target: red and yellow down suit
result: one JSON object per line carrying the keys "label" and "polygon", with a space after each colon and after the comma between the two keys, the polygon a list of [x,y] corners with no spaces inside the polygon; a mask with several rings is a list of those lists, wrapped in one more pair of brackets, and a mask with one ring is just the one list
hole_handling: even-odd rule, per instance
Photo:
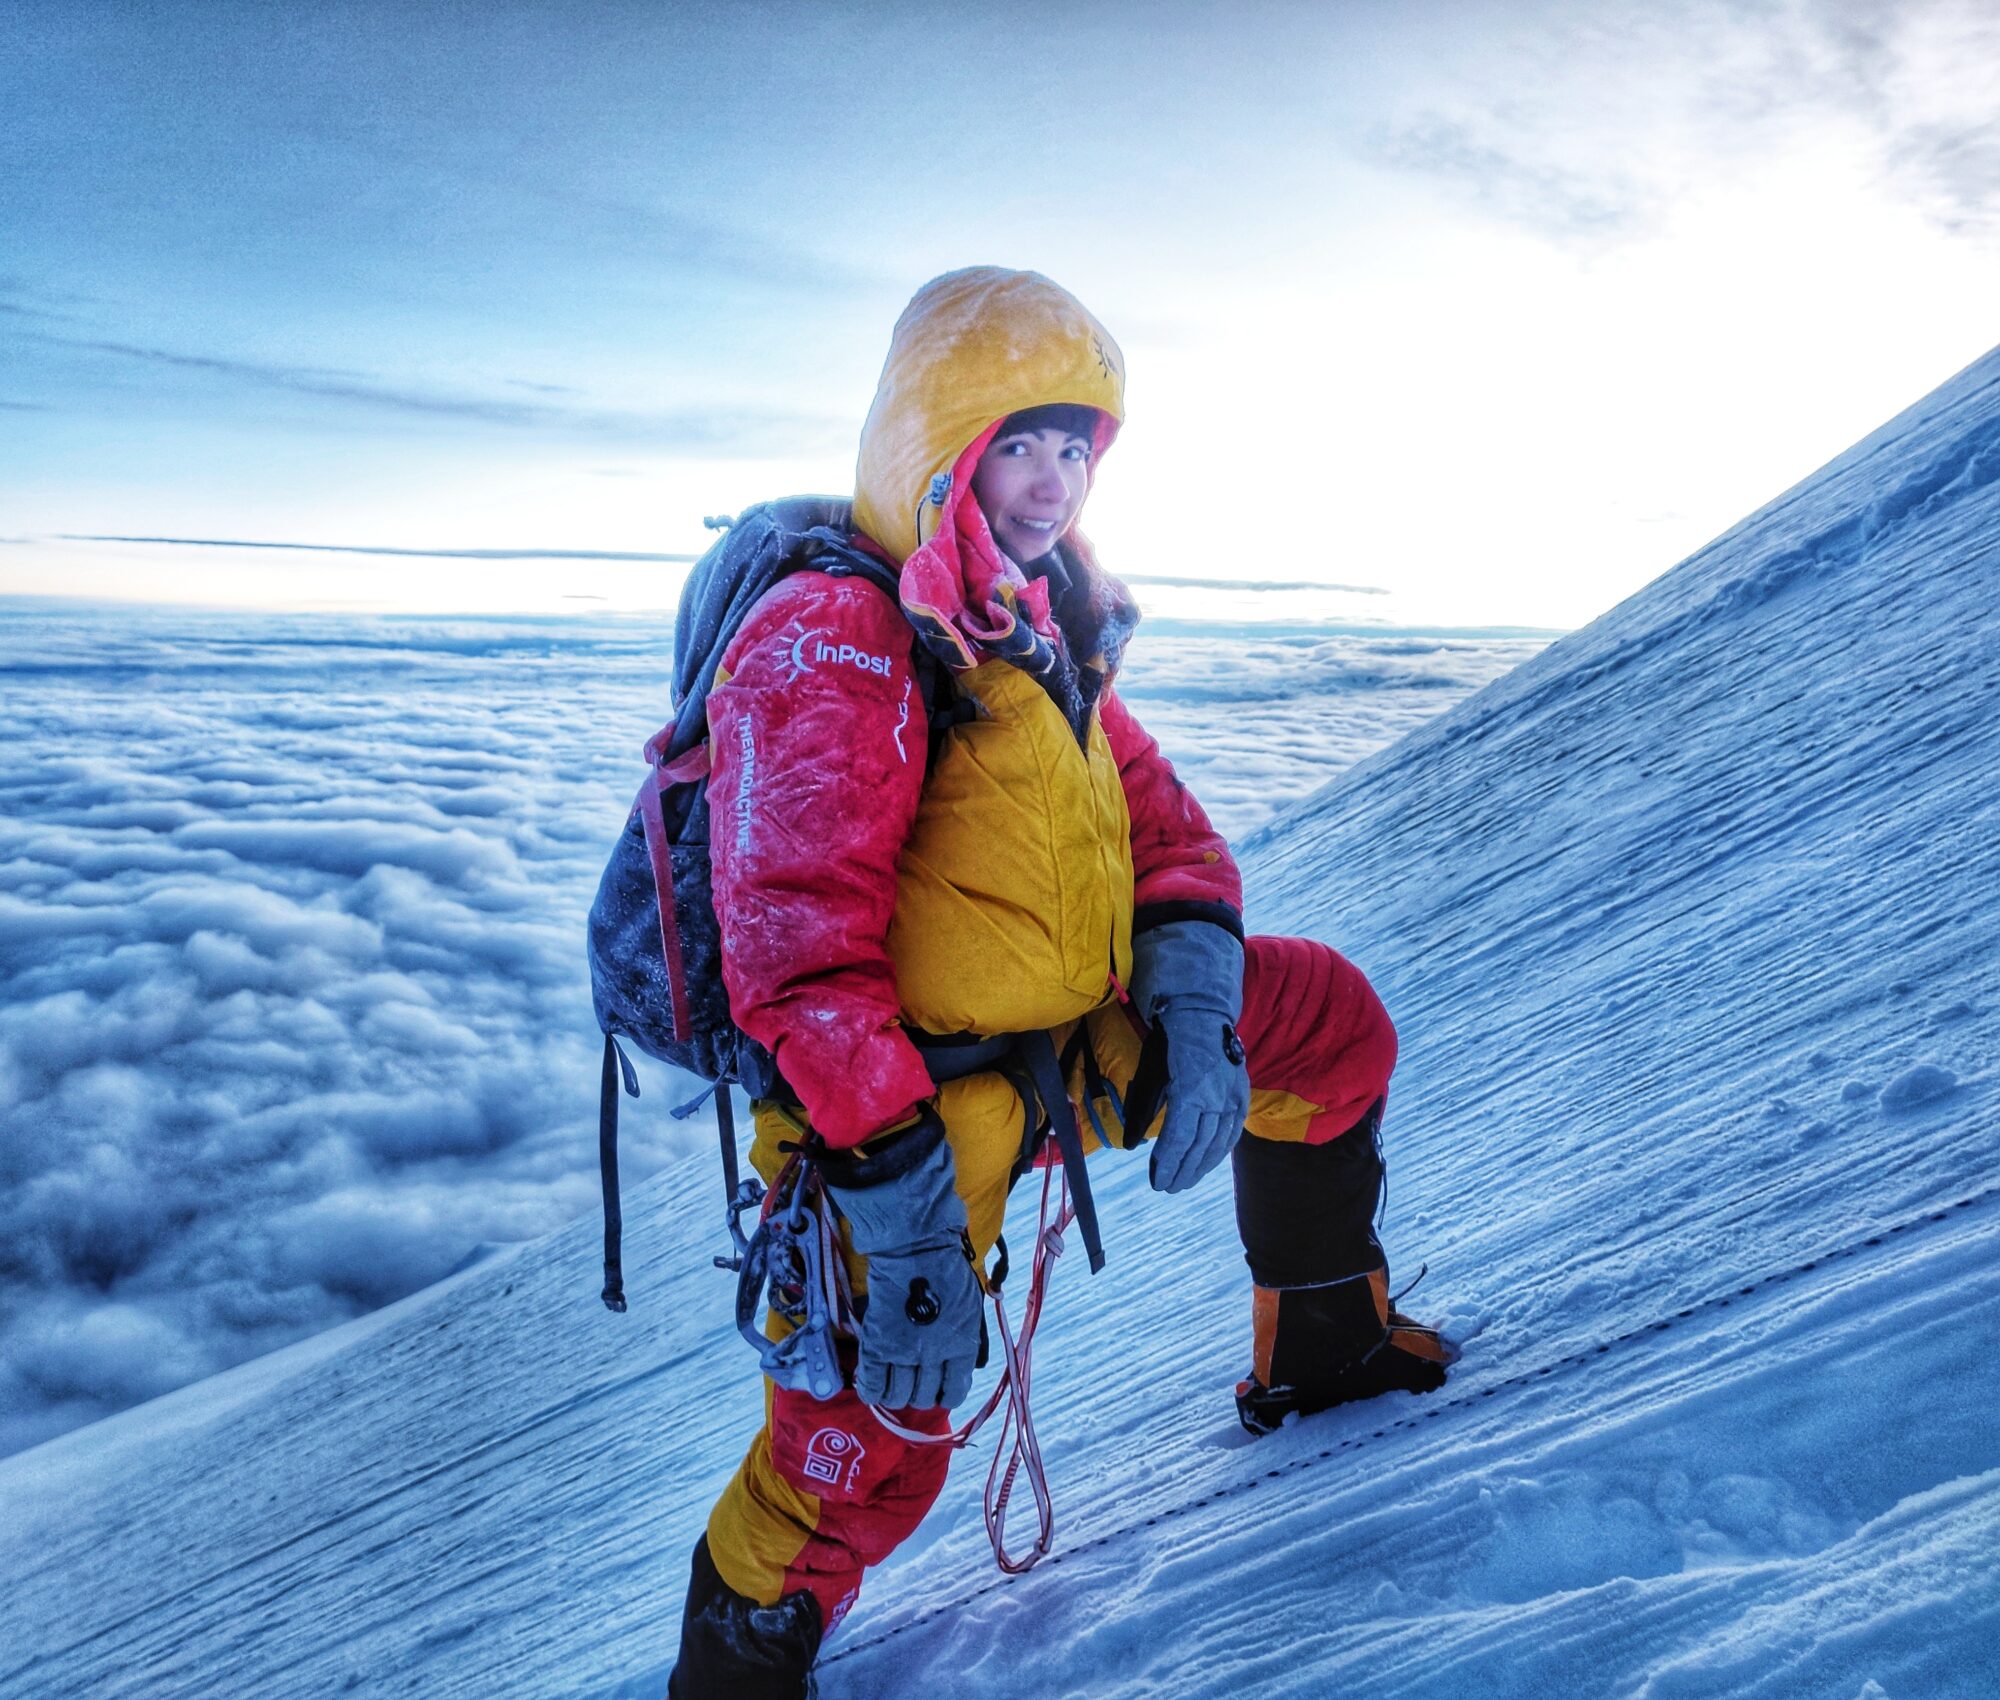
{"label": "red and yellow down suit", "polygon": [[[709,702],[713,877],[733,1017],[773,1054],[812,1128],[834,1146],[855,1146],[935,1095],[981,1261],[999,1234],[1024,1114],[1013,1085],[995,1073],[934,1085],[908,1032],[994,1034],[1089,1025],[1099,1065],[1123,1093],[1140,1043],[1119,1002],[1137,926],[1166,905],[1236,923],[1242,887],[1227,845],[1108,682],[1116,652],[1080,658],[1104,676],[1080,738],[1039,679],[1003,657],[1014,626],[1052,631],[1046,588],[1004,562],[971,495],[972,464],[1007,414],[1053,402],[1098,409],[1100,453],[1122,419],[1122,358],[1108,333],[1068,294],[1037,275],[981,269],[944,276],[918,295],[900,321],[860,448],[854,523],[865,541],[901,565],[902,607],[864,580],[806,572],[783,581],[753,610],[724,656]],[[764,1424],[709,1520],[708,1547],[724,1582],[759,1603],[809,1588],[830,1631],[851,1603],[863,1575],[915,1529],[942,1486],[949,1449],[898,1440],[849,1391],[828,1402],[766,1385]],[[1388,1016],[1360,973],[1315,941],[1253,937],[1247,944],[1242,1036],[1254,1090],[1247,1129],[1259,1139],[1321,1143],[1350,1128],[1385,1091],[1397,1047]],[[955,691],[980,707],[926,762],[926,716],[911,653],[913,626],[951,652]],[[771,1181],[799,1112],[758,1105],[752,1162]],[[1068,542],[1101,608],[1123,598],[1073,532]],[[942,1432],[944,1412],[905,1413],[910,1426]]]}

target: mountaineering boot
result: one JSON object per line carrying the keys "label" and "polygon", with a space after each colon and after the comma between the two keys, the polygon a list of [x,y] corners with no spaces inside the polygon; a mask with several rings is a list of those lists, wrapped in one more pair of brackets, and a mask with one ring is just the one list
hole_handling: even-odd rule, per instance
{"label": "mountaineering boot", "polygon": [[[1260,1287],[1256,1291],[1252,1374],[1234,1386],[1239,1420],[1252,1435],[1272,1432],[1293,1415],[1306,1415],[1390,1391],[1429,1392],[1441,1386],[1459,1351],[1434,1328],[1417,1322],[1386,1303],[1387,1267],[1380,1267],[1333,1287],[1279,1292]],[[1382,1307],[1371,1307],[1374,1344],[1352,1356],[1353,1335],[1343,1315],[1329,1321],[1322,1298],[1364,1286]]]}
{"label": "mountaineering boot", "polygon": [[668,1700],[805,1700],[811,1693],[810,1674],[822,1637],[821,1611],[810,1592],[788,1594],[772,1606],[761,1606],[730,1588],[715,1569],[704,1534],[694,1549],[678,1659],[669,1681]]}
{"label": "mountaineering boot", "polygon": [[1387,1259],[1372,1227],[1382,1181],[1379,1135],[1382,1103],[1379,1099],[1352,1129],[1318,1147],[1246,1137],[1233,1152],[1238,1224],[1253,1278],[1253,1368],[1235,1388],[1239,1419],[1251,1434],[1269,1433],[1293,1414],[1307,1414],[1390,1391],[1428,1392],[1442,1385],[1458,1350],[1436,1331],[1395,1310],[1389,1298]]}

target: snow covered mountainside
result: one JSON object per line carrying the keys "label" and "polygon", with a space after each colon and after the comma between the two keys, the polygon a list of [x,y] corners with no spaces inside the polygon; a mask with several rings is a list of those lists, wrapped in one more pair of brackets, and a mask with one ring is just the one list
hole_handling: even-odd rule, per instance
{"label": "snow covered mountainside", "polygon": [[[927,1527],[876,1575],[825,1654],[823,1695],[1214,1696],[1763,1696],[1956,1700],[2000,1691],[2000,1168],[1991,1134],[2000,1100],[2000,803],[2000,351],[1638,595],[1269,823],[1245,843],[1252,927],[1327,937],[1376,978],[1405,1040],[1388,1126],[1388,1245],[1399,1282],[1430,1265],[1410,1308],[1448,1324],[1468,1349],[1444,1392],[1338,1409],[1250,1445],[1235,1431],[1228,1387],[1247,1361],[1249,1293],[1222,1181],[1173,1199],[1148,1192],[1141,1162],[1096,1159],[1109,1269],[1062,1260],[1036,1352],[1036,1405],[1059,1521],[1055,1556],[1018,1581],[994,1574],[976,1509],[986,1454],[963,1460]],[[597,1307],[597,1223],[587,1217],[334,1332],[0,1463],[0,1696],[658,1696],[672,1661],[688,1546],[757,1423],[760,1396],[730,1326],[715,1165],[704,1160],[627,1196],[627,1317]]]}

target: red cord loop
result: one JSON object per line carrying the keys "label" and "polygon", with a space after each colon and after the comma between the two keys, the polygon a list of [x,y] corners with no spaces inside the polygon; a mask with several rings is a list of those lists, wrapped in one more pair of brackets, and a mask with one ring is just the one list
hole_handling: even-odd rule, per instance
{"label": "red cord loop", "polygon": [[[984,1494],[985,1524],[998,1566],[1009,1575],[1026,1572],[1052,1549],[1054,1514],[1031,1408],[1031,1351],[1053,1265],[1063,1252],[1063,1231],[1075,1217],[1064,1172],[1055,1165],[1044,1168],[1041,1207],[1028,1291],[1018,1337],[1012,1330],[1000,1292],[988,1285],[1002,1344],[1003,1365],[999,1381],[982,1406],[963,1427],[941,1435],[907,1428],[882,1407],[869,1407],[883,1427],[906,1441],[963,1448],[1004,1402],[1005,1410]],[[1018,1559],[1008,1552],[1005,1539],[1007,1509],[1016,1481],[1024,1471],[1036,1504],[1038,1529],[1033,1547]],[[1051,1189],[1055,1189],[1055,1221],[1050,1223]]]}

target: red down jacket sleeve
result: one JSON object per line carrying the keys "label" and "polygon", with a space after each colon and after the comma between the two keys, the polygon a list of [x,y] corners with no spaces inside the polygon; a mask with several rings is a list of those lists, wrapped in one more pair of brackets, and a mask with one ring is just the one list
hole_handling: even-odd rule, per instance
{"label": "red down jacket sleeve", "polygon": [[1135,906],[1141,926],[1149,906],[1165,904],[1223,905],[1241,922],[1242,898],[1240,874],[1225,841],[1159,749],[1112,689],[1101,698],[1101,721],[1119,770],[1131,821],[1131,843],[1135,874]]}
{"label": "red down jacket sleeve", "polygon": [[897,890],[896,861],[914,819],[924,776],[927,728],[910,654],[911,628],[882,592],[864,581],[803,572],[785,580],[757,604],[729,646],[709,698],[712,883],[721,932],[724,979],[736,1023],[771,1051],[815,1128],[831,1145],[852,1146],[901,1118],[933,1090],[927,1069],[899,1025],[899,997],[885,942]]}

